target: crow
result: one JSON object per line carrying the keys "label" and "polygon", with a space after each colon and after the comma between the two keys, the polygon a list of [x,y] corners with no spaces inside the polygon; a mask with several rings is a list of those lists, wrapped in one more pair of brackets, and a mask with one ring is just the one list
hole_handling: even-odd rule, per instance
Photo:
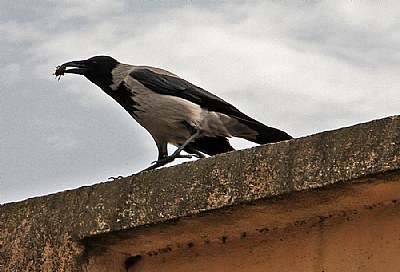
{"label": "crow", "polygon": [[[158,160],[144,170],[152,170],[171,162],[177,158],[189,158],[193,156],[203,158],[205,153],[210,156],[234,150],[228,141],[229,137],[239,137],[260,144],[276,142],[293,138],[285,132],[265,125],[241,112],[237,108],[215,95],[201,88],[196,86],[172,73],[162,69],[149,66],[136,66],[121,63],[109,56],[95,56],[85,60],[79,60],[67,62],[60,66],[55,73],[58,77],[67,73],[82,75],[99,87],[116,101],[142,126],[150,133],[154,140],[158,149]],[[177,146],[176,152],[168,156],[167,143]],[[181,155],[183,150],[189,155]]]}

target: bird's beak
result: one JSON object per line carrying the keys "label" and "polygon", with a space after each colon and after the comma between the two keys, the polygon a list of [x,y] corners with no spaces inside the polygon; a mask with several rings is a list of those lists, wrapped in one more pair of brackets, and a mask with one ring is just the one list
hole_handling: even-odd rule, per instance
{"label": "bird's beak", "polygon": [[87,67],[85,63],[87,61],[83,60],[79,60],[77,61],[73,61],[65,63],[61,66],[63,66],[67,69],[64,70],[64,73],[70,73],[84,75],[87,70]]}

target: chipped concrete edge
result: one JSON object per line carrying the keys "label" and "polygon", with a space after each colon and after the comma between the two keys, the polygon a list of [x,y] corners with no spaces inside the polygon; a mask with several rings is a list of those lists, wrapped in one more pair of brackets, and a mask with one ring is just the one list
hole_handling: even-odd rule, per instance
{"label": "chipped concrete edge", "polygon": [[[31,264],[42,267],[51,260],[64,270],[77,264],[71,256],[80,256],[82,249],[77,241],[85,237],[159,222],[201,212],[290,192],[320,187],[369,175],[400,169],[400,116],[394,116],[370,122],[288,141],[256,147],[246,150],[228,153],[164,169],[142,173],[111,182],[107,182],[19,202],[0,205],[0,211],[3,246],[2,257],[8,268],[19,268]],[[61,260],[55,256],[70,256]]]}

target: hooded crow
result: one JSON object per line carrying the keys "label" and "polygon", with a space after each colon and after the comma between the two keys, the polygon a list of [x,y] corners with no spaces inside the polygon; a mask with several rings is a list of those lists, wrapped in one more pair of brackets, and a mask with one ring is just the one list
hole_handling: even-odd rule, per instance
{"label": "hooded crow", "polygon": [[[176,158],[188,158],[192,155],[201,158],[206,154],[213,155],[234,150],[228,141],[229,137],[239,137],[259,144],[263,144],[292,139],[290,135],[278,129],[267,126],[244,114],[235,107],[217,96],[165,70],[148,66],[135,66],[121,63],[109,56],[96,56],[88,59],[68,62],[61,65],[55,74],[59,76],[68,73],[83,75],[89,80],[118,102],[133,118],[151,134],[158,148],[158,160],[145,170],[151,170],[171,162]],[[177,145],[177,149],[172,155],[168,155],[167,144]],[[191,155],[181,155],[182,150]]]}

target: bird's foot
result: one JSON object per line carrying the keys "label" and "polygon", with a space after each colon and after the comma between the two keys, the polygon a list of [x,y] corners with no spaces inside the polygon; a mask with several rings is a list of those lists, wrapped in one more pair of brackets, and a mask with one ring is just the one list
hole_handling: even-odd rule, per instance
{"label": "bird's foot", "polygon": [[190,155],[192,159],[194,157],[199,159],[204,158],[206,157],[202,154],[200,153],[198,154],[194,154]]}
{"label": "bird's foot", "polygon": [[189,158],[187,159],[193,158],[193,156],[188,154],[187,155],[183,155],[179,154],[180,155],[175,156],[175,158]]}
{"label": "bird's foot", "polygon": [[[180,146],[178,148],[172,155],[164,157],[155,162],[154,164],[142,171],[144,171],[153,170],[164,165],[173,161],[177,158],[192,158],[192,155],[181,155],[180,152],[184,150],[184,148],[198,137],[200,133],[200,130],[196,127],[191,127],[194,131],[192,135]],[[198,155],[201,153],[197,154]]]}
{"label": "bird's foot", "polygon": [[124,178],[123,176],[120,176],[116,177],[109,177],[108,180],[112,181]]}
{"label": "bird's foot", "polygon": [[143,170],[144,171],[153,170],[159,167],[163,166],[168,163],[173,162],[176,157],[171,155],[158,160],[159,161],[154,161],[151,166]]}
{"label": "bird's foot", "polygon": [[[174,158],[187,158],[189,159],[195,157],[199,157],[196,155],[179,155]],[[163,159],[156,161],[152,161],[152,164],[155,164],[159,162],[159,161],[163,161],[165,159],[169,157],[172,157],[170,156],[166,157],[163,158]],[[167,164],[169,162],[168,160]]]}
{"label": "bird's foot", "polygon": [[173,154],[169,156],[167,156],[165,157],[156,161],[153,161],[151,166],[143,170],[144,171],[153,170],[164,165],[169,163],[173,161],[177,158],[187,158],[189,159],[194,157],[194,155],[185,155],[177,154]]}

